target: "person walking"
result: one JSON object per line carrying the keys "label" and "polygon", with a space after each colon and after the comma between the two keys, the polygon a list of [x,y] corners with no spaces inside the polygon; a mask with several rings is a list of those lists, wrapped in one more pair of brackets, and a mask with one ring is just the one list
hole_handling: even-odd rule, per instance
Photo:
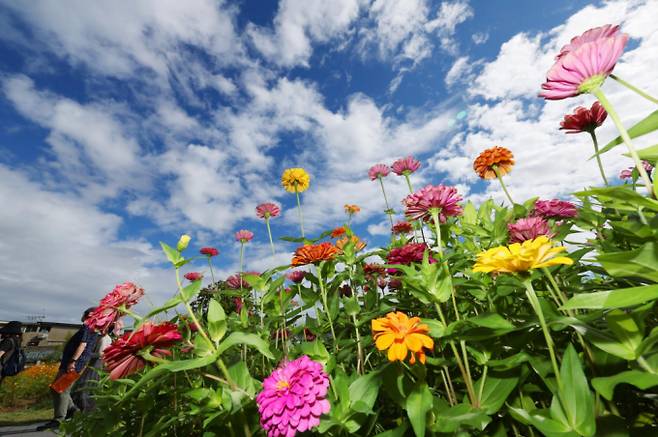
{"label": "person walking", "polygon": [[18,321],[10,321],[0,329],[0,385],[3,378],[7,375],[9,360],[16,359],[15,355],[19,354],[22,341],[22,324]]}
{"label": "person walking", "polygon": [[[84,324],[89,315],[95,308],[91,307],[86,310],[81,319],[83,323],[82,327],[76,332],[66,344],[64,348],[60,365],[55,381],[63,375],[70,372],[75,372],[80,373],[85,369],[91,358],[97,342],[99,338],[98,334]],[[53,399],[54,417],[52,420],[41,426],[37,427],[37,431],[58,428],[61,422],[70,417],[79,409],[73,401],[71,397],[71,385],[60,393],[51,389]]]}

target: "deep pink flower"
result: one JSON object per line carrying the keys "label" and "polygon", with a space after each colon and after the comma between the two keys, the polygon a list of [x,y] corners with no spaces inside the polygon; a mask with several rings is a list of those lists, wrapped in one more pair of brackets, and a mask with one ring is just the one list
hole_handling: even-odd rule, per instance
{"label": "deep pink flower", "polygon": [[189,272],[185,274],[184,277],[190,281],[197,281],[202,279],[203,277],[203,275],[201,273],[197,272]]}
{"label": "deep pink flower", "polygon": [[393,163],[391,167],[394,173],[401,176],[406,175],[412,174],[420,168],[420,162],[411,156],[406,156],[408,157],[398,159]]}
{"label": "deep pink flower", "polygon": [[305,278],[306,272],[301,270],[295,270],[288,272],[286,275],[287,279],[288,279],[294,283],[298,284],[302,282]]}
{"label": "deep pink flower", "polygon": [[554,235],[551,231],[548,222],[541,217],[529,217],[520,219],[512,224],[508,224],[509,238],[509,243],[520,243],[527,240],[531,240],[539,236],[544,235],[550,238]]}
{"label": "deep pink flower", "polygon": [[413,231],[413,227],[410,222],[404,221],[400,221],[396,223],[395,223],[392,228],[392,233],[396,235],[407,234]]}
{"label": "deep pink flower", "polygon": [[556,199],[551,200],[539,200],[535,202],[533,215],[542,217],[546,219],[553,218],[559,219],[572,218],[577,215],[577,208],[573,203]]}
{"label": "deep pink flower", "polygon": [[305,327],[303,331],[304,337],[306,341],[313,341],[316,339],[316,335],[309,329]]}
{"label": "deep pink flower", "polygon": [[243,300],[243,299],[239,297],[235,297],[233,300],[235,307],[235,309],[236,313],[240,313],[243,306],[244,305]]}
{"label": "deep pink flower", "polygon": [[254,236],[253,232],[246,230],[241,230],[235,233],[235,240],[241,243],[245,243],[248,242],[252,240]]}
{"label": "deep pink flower", "polygon": [[[429,249],[425,243],[409,243],[403,246],[391,249],[387,257],[387,264],[397,264],[408,265],[415,262],[422,262],[425,251]],[[397,272],[397,270],[393,268],[388,269],[388,273],[393,274]],[[432,263],[436,262],[432,256],[430,251],[429,258],[429,262]]]}
{"label": "deep pink flower", "polygon": [[593,132],[597,127],[601,126],[607,117],[607,113],[601,104],[597,100],[590,109],[581,106],[576,108],[573,114],[565,115],[564,119],[560,123],[560,129],[566,130],[566,133],[571,134],[585,132]]}
{"label": "deep pink flower", "polygon": [[123,378],[142,369],[148,363],[139,353],[147,347],[151,347],[150,354],[157,357],[162,357],[172,354],[168,349],[176,342],[182,339],[176,324],[170,322],[166,322],[156,325],[147,320],[137,331],[126,333],[111,344],[103,353],[103,361],[110,372],[110,378],[114,380]]}
{"label": "deep pink flower", "polygon": [[[628,179],[632,178],[633,172],[633,171],[636,167],[633,166],[621,171],[619,175],[620,180],[621,179]],[[654,168],[654,166],[652,165],[647,161],[642,160],[642,164],[643,166],[648,175],[650,176]]]}
{"label": "deep pink flower", "polygon": [[121,315],[120,309],[121,305],[127,309],[136,304],[144,294],[144,289],[131,282],[128,282],[118,285],[101,300],[98,307],[92,311],[84,322],[90,329],[103,333],[107,332],[107,330]]}
{"label": "deep pink flower", "polygon": [[330,412],[330,404],[326,397],[329,385],[329,379],[321,364],[312,360],[308,356],[304,355],[293,361],[284,363],[263,381],[263,390],[257,395],[256,400],[260,416],[260,423],[269,437],[294,437],[297,432],[301,433],[316,427],[320,422],[320,415]]}
{"label": "deep pink flower", "polygon": [[589,92],[599,87],[613,70],[617,61],[622,54],[629,37],[626,33],[620,33],[617,28],[596,28],[588,31],[579,37],[572,39],[571,43],[562,49],[555,63],[548,72],[546,82],[542,84],[542,92],[538,95],[549,100],[557,100],[575,96],[585,92]]}
{"label": "deep pink flower", "polygon": [[407,196],[402,203],[406,206],[405,213],[406,217],[412,220],[422,219],[428,221],[432,221],[432,212],[434,209],[438,213],[440,222],[445,224],[447,217],[461,215],[463,210],[458,204],[463,198],[457,194],[457,188],[440,185],[436,186],[429,185]]}
{"label": "deep pink flower", "polygon": [[248,289],[252,287],[249,284],[244,278],[244,276],[249,275],[259,276],[261,274],[258,272],[243,272],[242,274],[238,273],[230,276],[226,279],[226,284],[229,288],[234,289]]}
{"label": "deep pink flower", "polygon": [[264,203],[256,206],[256,213],[259,218],[266,219],[277,217],[280,213],[280,207],[273,203]]}
{"label": "deep pink flower", "polygon": [[200,253],[209,257],[213,257],[218,255],[219,253],[218,249],[217,249],[213,247],[204,247],[200,249]]}
{"label": "deep pink flower", "polygon": [[381,177],[382,178],[387,176],[390,172],[390,168],[385,164],[376,164],[370,168],[368,174],[371,180],[375,180]]}

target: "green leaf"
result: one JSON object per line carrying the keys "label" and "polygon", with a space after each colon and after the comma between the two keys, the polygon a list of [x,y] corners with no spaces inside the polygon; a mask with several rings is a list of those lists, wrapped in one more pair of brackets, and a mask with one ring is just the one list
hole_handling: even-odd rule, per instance
{"label": "green leaf", "polygon": [[355,295],[351,296],[353,297],[348,297],[341,299],[343,304],[343,308],[348,316],[357,315],[361,311],[361,307],[358,302]]}
{"label": "green leaf", "polygon": [[562,385],[558,391],[561,404],[570,424],[571,428],[576,431],[582,436],[589,437],[594,435],[596,431],[594,396],[589,388],[588,381],[582,369],[580,360],[572,344],[569,344],[563,357],[560,373]]}
{"label": "green leaf", "polygon": [[220,343],[217,349],[219,354],[222,353],[231,347],[238,344],[244,344],[256,348],[261,354],[270,359],[274,359],[274,357],[270,350],[267,342],[255,334],[249,334],[241,332],[233,332],[225,339]]}
{"label": "green leaf", "polygon": [[376,435],[375,437],[403,437],[407,435],[408,424],[404,421],[401,425],[394,429],[383,432]]}
{"label": "green leaf", "polygon": [[227,324],[226,315],[220,303],[214,299],[210,299],[208,306],[208,312],[207,316],[208,328],[208,333],[211,339],[215,342],[219,341],[225,335],[227,328]]}
{"label": "green leaf", "polygon": [[524,409],[512,407],[510,405],[509,409],[512,414],[518,420],[532,425],[548,437],[577,437],[577,434],[571,430],[568,426],[556,420],[552,419],[541,413],[536,411],[530,413]]}
{"label": "green leaf", "polygon": [[176,265],[181,259],[182,258],[180,253],[175,249],[163,242],[160,242],[161,247],[167,258],[173,265]]}
{"label": "green leaf", "polygon": [[606,207],[615,208],[623,211],[632,212],[636,212],[638,207],[643,207],[654,211],[658,211],[658,201],[642,195],[634,190],[631,184],[623,184],[625,185],[612,186],[608,187],[592,188],[588,190],[575,193],[574,194],[579,197],[593,196],[598,197],[599,201],[607,203]]}
{"label": "green leaf", "polygon": [[658,285],[651,285],[606,291],[575,295],[566,302],[562,309],[605,309],[622,308],[642,304],[653,300],[658,299]]}
{"label": "green leaf", "polygon": [[[491,415],[497,412],[502,406],[509,395],[517,385],[518,377],[498,377],[489,375],[486,379],[484,386],[482,389],[482,396],[480,402],[480,409],[484,411],[487,415]],[[475,383],[476,393],[479,393],[482,382],[482,378]]]}
{"label": "green leaf", "polygon": [[256,386],[253,379],[250,374],[247,365],[244,361],[240,361],[235,364],[229,368],[229,374],[231,378],[240,389],[245,391],[252,397],[256,392]]}
{"label": "green leaf", "polygon": [[609,328],[627,351],[630,358],[626,359],[637,359],[637,351],[643,339],[643,334],[634,319],[632,315],[620,310],[612,310],[606,316],[606,320]]}
{"label": "green leaf", "polygon": [[148,319],[160,313],[168,310],[177,306],[182,303],[180,296],[177,294],[172,298],[170,299],[161,306],[154,309],[149,312],[143,319],[144,320]]}
{"label": "green leaf", "polygon": [[592,385],[597,392],[607,400],[612,400],[614,393],[615,386],[621,383],[625,383],[630,384],[642,390],[644,390],[658,385],[658,374],[653,374],[637,370],[632,370],[619,373],[613,376],[592,378]]}
{"label": "green leaf", "polygon": [[[643,149],[637,150],[638,155],[640,159],[648,161],[652,163],[652,164],[658,161],[658,144],[651,146]],[[629,156],[631,155],[625,152],[624,156]]]}
{"label": "green leaf", "polygon": [[379,371],[374,371],[361,376],[351,383],[349,387],[350,405],[352,410],[362,413],[368,413],[372,412],[372,408],[377,398],[382,379]]}
{"label": "green leaf", "polygon": [[634,250],[622,252],[606,253],[598,256],[597,259],[610,275],[617,277],[640,277],[654,282],[658,282],[658,243],[654,242],[648,242],[640,248]]}
{"label": "green leaf", "polygon": [[459,404],[441,411],[436,414],[435,422],[431,430],[444,433],[453,433],[458,430],[467,427],[483,430],[492,419],[482,411],[475,408],[468,404]]}
{"label": "green leaf", "polygon": [[414,386],[413,390],[408,395],[405,402],[405,408],[415,434],[418,437],[424,437],[426,430],[426,420],[427,412],[431,410],[433,402],[433,397],[426,383],[422,383]]}
{"label": "green leaf", "polygon": [[192,282],[181,290],[181,296],[184,301],[189,301],[201,291],[202,281],[194,281]]}
{"label": "green leaf", "polygon": [[[646,134],[658,129],[658,110],[653,112],[627,130],[630,138],[635,138]],[[624,141],[620,136],[618,136],[603,147],[598,153],[600,155],[607,152]],[[597,156],[595,154],[591,157]]]}

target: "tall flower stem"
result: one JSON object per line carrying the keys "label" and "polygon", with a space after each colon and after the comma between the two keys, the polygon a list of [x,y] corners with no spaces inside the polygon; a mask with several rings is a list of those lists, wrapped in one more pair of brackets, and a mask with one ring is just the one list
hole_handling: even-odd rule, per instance
{"label": "tall flower stem", "polygon": [[244,244],[245,243],[241,242],[240,251],[240,257],[239,261],[240,265],[240,273],[243,273],[244,268],[243,270],[244,251]]}
{"label": "tall flower stem", "polygon": [[544,317],[539,300],[529,278],[523,281],[526,288],[526,295],[539,320],[549,352],[550,358],[557,383],[558,389],[560,392],[562,389],[562,385],[560,377],[560,373],[556,355],[554,349],[554,343]]}
{"label": "tall flower stem", "polygon": [[386,208],[386,214],[388,215],[390,222],[392,228],[393,226],[393,220],[390,208],[387,197],[385,191],[382,177],[378,175],[378,181],[379,179],[381,189],[384,197]]}
{"label": "tall flower stem", "polygon": [[514,202],[511,197],[511,196],[506,187],[506,186],[503,181],[502,176],[496,165],[493,165],[492,167],[496,175],[497,179],[498,179],[505,194],[510,202],[510,203],[512,207],[514,206]]}
{"label": "tall flower stem", "polygon": [[617,113],[600,88],[597,88],[590,92],[596,97],[612,119],[629,151],[632,158],[645,185],[645,188],[649,191],[650,195],[655,195],[653,192],[652,184],[646,171],[643,166],[635,148],[627,131],[623,125]]}
{"label": "tall flower stem", "polygon": [[269,220],[270,220],[268,216],[265,220],[266,225],[269,238],[270,245],[272,253],[272,255],[275,255],[275,249],[272,236]]}
{"label": "tall flower stem", "polygon": [[213,286],[215,283],[215,279],[213,270],[212,266],[211,257],[207,257],[208,262],[210,271],[211,273],[211,277],[213,282]]}
{"label": "tall flower stem", "polygon": [[304,227],[304,223],[303,214],[301,206],[300,197],[299,192],[297,188],[297,183],[295,183],[295,192],[298,209],[300,224],[301,234],[302,238],[305,238]]}
{"label": "tall flower stem", "polygon": [[363,374],[364,372],[363,364],[364,360],[364,355],[362,343],[357,320],[356,315],[352,314],[352,319],[354,326],[356,338],[357,346],[357,374]]}
{"label": "tall flower stem", "polygon": [[439,211],[435,208],[431,209],[431,214],[435,228],[436,234],[436,247],[442,263],[443,254],[442,245],[441,232],[440,228]]}
{"label": "tall flower stem", "polygon": [[593,142],[595,153],[596,158],[599,169],[600,172],[605,185],[607,186],[609,185],[603,168],[601,159],[599,153],[598,141],[595,133],[593,129],[589,132],[590,134]]}
{"label": "tall flower stem", "polygon": [[317,271],[318,281],[320,289],[322,302],[329,323],[335,350],[338,350],[336,337],[332,319],[331,317],[327,299],[327,293],[323,281],[322,274],[321,269],[322,271],[322,264],[317,266]]}
{"label": "tall flower stem", "polygon": [[410,179],[409,175],[406,173],[404,173],[404,176],[408,187],[411,194],[413,194],[413,188]]}
{"label": "tall flower stem", "polygon": [[634,86],[617,76],[613,74],[610,74],[610,77],[639,95],[648,100],[656,104],[658,104],[658,99],[655,98],[645,92]]}

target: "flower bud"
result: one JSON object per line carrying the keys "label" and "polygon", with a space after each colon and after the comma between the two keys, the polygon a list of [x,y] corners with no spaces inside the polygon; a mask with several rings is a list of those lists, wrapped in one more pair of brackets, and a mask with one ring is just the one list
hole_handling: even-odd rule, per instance
{"label": "flower bud", "polygon": [[188,234],[183,234],[180,238],[177,244],[177,249],[180,253],[181,252],[187,248],[190,240],[191,238]]}

